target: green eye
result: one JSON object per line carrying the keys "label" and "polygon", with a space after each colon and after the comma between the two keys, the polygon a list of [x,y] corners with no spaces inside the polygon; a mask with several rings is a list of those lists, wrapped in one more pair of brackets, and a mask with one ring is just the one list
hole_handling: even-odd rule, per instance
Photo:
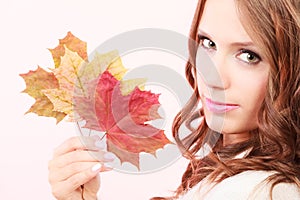
{"label": "green eye", "polygon": [[203,38],[201,42],[201,44],[204,48],[209,49],[216,49],[216,44],[214,42],[207,38]]}
{"label": "green eye", "polygon": [[255,53],[251,51],[247,50],[242,50],[237,56],[237,58],[248,64],[256,64],[260,62],[261,60],[261,58]]}

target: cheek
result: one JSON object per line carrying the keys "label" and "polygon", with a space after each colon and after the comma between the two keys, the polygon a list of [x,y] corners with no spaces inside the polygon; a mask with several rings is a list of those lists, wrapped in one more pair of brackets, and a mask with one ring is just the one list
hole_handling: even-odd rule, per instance
{"label": "cheek", "polygon": [[268,76],[266,75],[267,74],[263,75],[260,74],[260,76],[247,76],[249,77],[244,76],[244,79],[241,79],[237,85],[238,89],[235,91],[240,93],[239,98],[240,96],[239,100],[242,105],[242,107],[246,110],[250,112],[254,112],[252,113],[255,114],[257,113],[254,111],[258,111],[264,98],[265,98],[267,83]]}
{"label": "cheek", "polygon": [[205,84],[200,76],[201,75],[197,75],[197,80],[198,90],[200,95],[204,93],[206,93],[204,92],[208,89],[207,88]]}

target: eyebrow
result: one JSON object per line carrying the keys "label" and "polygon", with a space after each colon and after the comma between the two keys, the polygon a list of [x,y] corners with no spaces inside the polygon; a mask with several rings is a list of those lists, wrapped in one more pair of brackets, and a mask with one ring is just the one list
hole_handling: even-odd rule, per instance
{"label": "eyebrow", "polygon": [[[245,42],[234,42],[229,44],[232,46],[247,46],[245,47],[250,46],[255,46],[253,42],[251,41],[247,42],[249,41]],[[212,38],[209,34],[204,31],[199,29],[197,34],[199,38],[199,36],[204,36],[210,39]]]}

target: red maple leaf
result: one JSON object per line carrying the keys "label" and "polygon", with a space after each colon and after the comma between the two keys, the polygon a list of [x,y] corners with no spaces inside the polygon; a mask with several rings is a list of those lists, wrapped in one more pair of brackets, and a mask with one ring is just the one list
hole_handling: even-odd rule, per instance
{"label": "red maple leaf", "polygon": [[107,71],[103,72],[97,81],[91,81],[88,91],[88,95],[85,97],[74,97],[75,112],[81,116],[86,122],[85,127],[93,130],[104,131],[106,136],[107,150],[114,153],[119,158],[121,162],[129,162],[136,166],[139,170],[139,153],[144,152],[155,155],[156,150],[163,147],[167,144],[171,143],[165,135],[163,130],[157,128],[146,122],[160,118],[157,112],[160,105],[159,100],[158,102],[159,95],[148,91],[143,91],[136,87],[132,92],[127,95],[122,95],[120,87],[121,87],[121,83]]}

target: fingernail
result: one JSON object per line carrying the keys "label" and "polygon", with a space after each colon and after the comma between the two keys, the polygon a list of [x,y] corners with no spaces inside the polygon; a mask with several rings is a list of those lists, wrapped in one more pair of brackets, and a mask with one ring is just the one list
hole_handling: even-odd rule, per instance
{"label": "fingernail", "polygon": [[103,165],[105,169],[113,169],[113,166],[112,168],[113,164],[114,163],[104,163]]}
{"label": "fingernail", "polygon": [[104,142],[98,140],[95,142],[95,146],[100,149],[105,149],[105,145]]}
{"label": "fingernail", "polygon": [[94,172],[99,170],[102,166],[102,164],[100,163],[95,164],[92,168],[93,173]]}
{"label": "fingernail", "polygon": [[113,153],[109,152],[106,152],[104,155],[104,159],[106,160],[113,161],[116,157]]}

